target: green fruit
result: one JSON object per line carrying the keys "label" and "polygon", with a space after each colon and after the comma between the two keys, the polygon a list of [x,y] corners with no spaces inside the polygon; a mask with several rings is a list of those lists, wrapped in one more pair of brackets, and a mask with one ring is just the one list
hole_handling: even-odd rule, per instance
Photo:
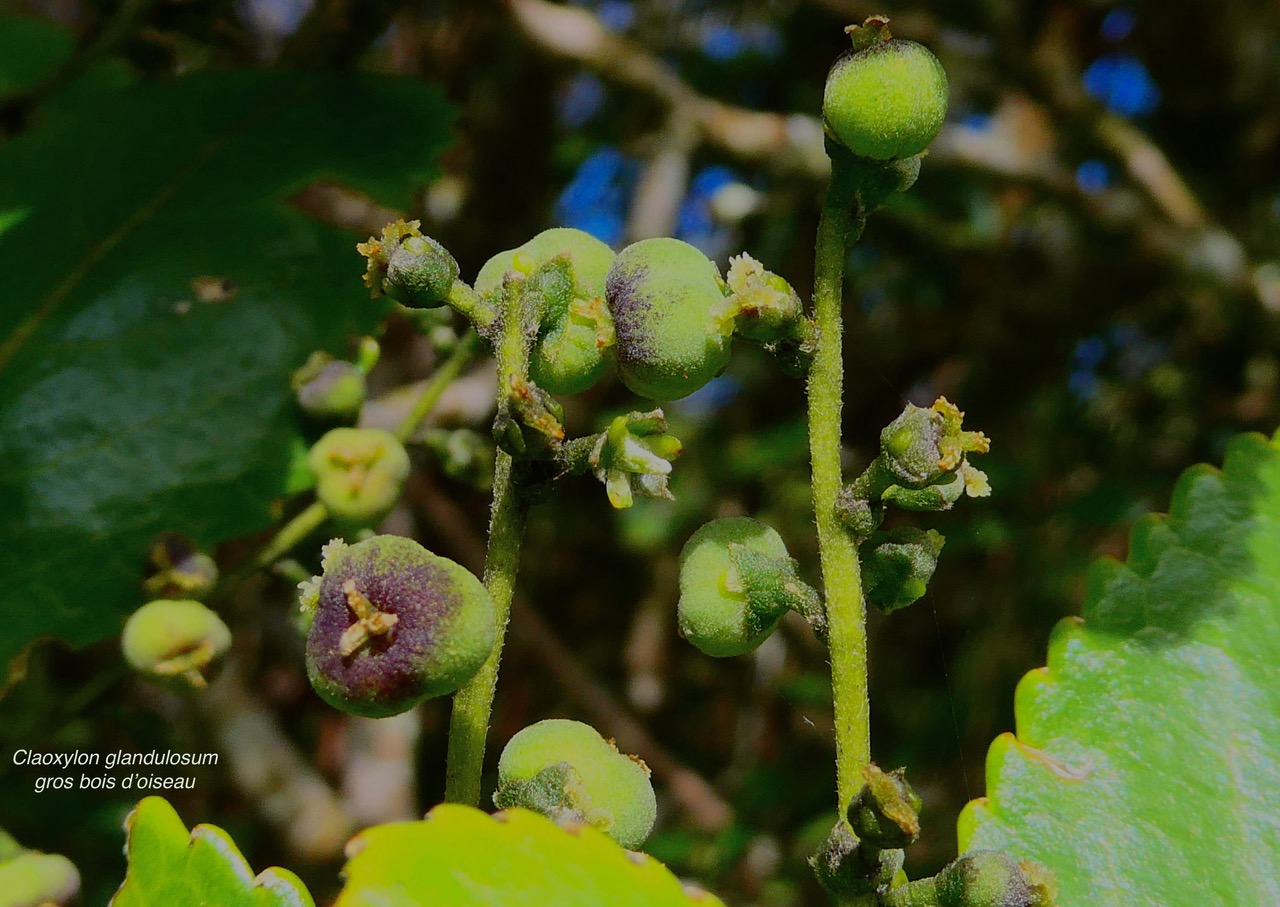
{"label": "green fruit", "polygon": [[201,688],[206,685],[204,672],[229,649],[232,639],[230,631],[217,614],[198,601],[161,599],[147,604],[133,613],[125,624],[122,636],[122,651],[127,662],[135,669],[151,678],[182,686]]}
{"label": "green fruit", "polygon": [[365,400],[365,372],[356,364],[336,359],[324,352],[316,352],[292,375],[291,382],[300,410],[319,420],[356,420]]}
{"label": "green fruit", "polygon": [[1005,853],[989,850],[978,850],[964,854],[941,871],[936,878],[937,904],[941,907],[1034,907],[1037,899],[1018,865]]}
{"label": "green fruit", "polygon": [[162,534],[153,541],[144,575],[143,589],[149,599],[203,599],[213,590],[219,575],[217,564],[211,556],[200,551],[192,539],[182,533],[168,532]]}
{"label": "green fruit", "polygon": [[481,269],[475,283],[476,292],[494,301],[501,295],[505,275],[512,271],[528,276],[558,258],[567,262],[566,279],[560,287],[550,280],[538,286],[542,309],[539,320],[539,331],[530,356],[530,378],[551,394],[571,394],[583,392],[601,379],[612,357],[613,328],[611,315],[604,304],[605,278],[616,255],[609,246],[579,229],[553,228],[542,232],[518,248],[494,255]]}
{"label": "green fruit", "polygon": [[431,553],[410,538],[377,536],[350,546],[337,541],[326,547],[322,575],[302,585],[302,605],[312,615],[306,643],[307,674],[315,690],[329,705],[365,717],[384,717],[404,712],[425,699],[454,692],[475,674],[491,652],[496,634],[494,605],[480,581],[462,566]]}
{"label": "green fruit", "polygon": [[397,220],[384,228],[380,237],[371,237],[366,243],[358,244],[356,249],[368,259],[364,281],[374,297],[385,294],[411,308],[434,308],[448,303],[459,269],[456,260],[441,244],[419,232],[420,221]]}
{"label": "green fruit", "polygon": [[948,99],[948,82],[942,66],[928,49],[912,41],[894,39],[873,44],[865,49],[849,51],[840,57],[829,72],[824,91],[823,114],[826,129],[831,136],[855,155],[876,160],[911,157],[922,152],[939,133],[945,118]]}
{"label": "green fruit", "polygon": [[659,401],[680,399],[698,390],[728,366],[733,320],[727,316],[726,288],[714,264],[692,245],[672,238],[656,238],[635,243],[618,254],[606,281],[606,298],[614,321],[619,369],[623,383],[637,395]]}
{"label": "green fruit", "polygon": [[628,849],[640,849],[656,821],[656,800],[647,768],[640,760],[620,753],[611,741],[606,741],[591,726],[572,720],[548,719],[525,728],[512,737],[501,754],[498,767],[499,781],[493,802],[501,809],[519,807],[533,810],[560,822],[581,822],[597,828]]}
{"label": "green fruit", "polygon": [[789,565],[790,559],[783,540],[773,529],[755,520],[743,517],[720,518],[704,525],[691,536],[682,552],[680,562],[680,597],[678,605],[678,622],[681,635],[706,654],[717,657],[729,657],[748,653],[758,647],[773,631],[787,609],[785,605],[761,609],[753,605],[740,568],[743,552]]}
{"label": "green fruit", "polygon": [[400,441],[388,431],[378,429],[337,428],[325,434],[312,448],[307,461],[317,480],[317,497],[336,518],[356,524],[371,525],[382,519],[396,503],[410,471],[409,457]]}
{"label": "green fruit", "polygon": [[65,856],[33,852],[26,852],[7,862],[0,863],[0,905],[7,907],[52,907],[71,903],[80,892],[81,880],[77,868]]}

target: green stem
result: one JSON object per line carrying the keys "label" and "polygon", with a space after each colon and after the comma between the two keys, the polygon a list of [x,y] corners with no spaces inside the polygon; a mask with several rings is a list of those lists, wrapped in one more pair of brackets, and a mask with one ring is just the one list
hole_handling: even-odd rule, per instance
{"label": "green stem", "polygon": [[[500,663],[520,559],[525,523],[526,507],[514,472],[515,462],[507,452],[499,448],[497,455],[484,577],[484,584],[495,606],[497,635],[493,650],[477,674],[455,694],[449,732],[445,800],[479,807],[486,741]],[[497,347],[500,407],[513,384],[527,379],[530,332],[519,286],[505,288],[502,330]]]}
{"label": "green stem", "polygon": [[863,770],[870,760],[869,705],[867,691],[867,648],[864,604],[856,541],[838,525],[836,504],[841,485],[841,418],[843,383],[842,340],[842,296],[845,259],[849,242],[860,236],[865,219],[856,201],[856,176],[841,154],[833,154],[833,174],[823,204],[817,237],[815,275],[814,317],[817,345],[808,383],[808,409],[813,495],[827,614],[835,716],[838,806],[842,812],[861,784]]}
{"label": "green stem", "polygon": [[469,330],[459,341],[449,356],[431,375],[411,409],[396,430],[396,436],[402,442],[409,441],[429,414],[433,411],[447,387],[457,378],[481,349],[481,337],[473,330]]}

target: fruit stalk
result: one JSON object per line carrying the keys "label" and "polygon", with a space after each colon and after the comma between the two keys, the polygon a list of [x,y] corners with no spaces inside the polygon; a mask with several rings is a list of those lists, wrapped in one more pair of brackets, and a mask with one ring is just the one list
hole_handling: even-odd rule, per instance
{"label": "fruit stalk", "polygon": [[[507,624],[510,614],[525,525],[526,509],[514,471],[513,457],[499,446],[496,458],[487,552],[483,582],[494,604],[497,634],[493,650],[476,675],[455,694],[450,726],[446,771],[445,801],[479,807],[486,740]],[[530,332],[519,286],[505,287],[502,330],[497,347],[499,395],[510,392],[513,385],[527,382]]]}
{"label": "fruit stalk", "polygon": [[836,506],[841,484],[841,418],[843,383],[842,329],[842,294],[847,245],[859,237],[866,219],[857,198],[856,173],[844,151],[832,147],[832,178],[824,199],[816,242],[814,313],[816,348],[808,383],[808,411],[813,493],[822,576],[827,609],[836,734],[838,808],[843,811],[860,786],[863,770],[870,760],[869,703],[867,689],[867,645],[865,612],[856,542],[838,523]]}

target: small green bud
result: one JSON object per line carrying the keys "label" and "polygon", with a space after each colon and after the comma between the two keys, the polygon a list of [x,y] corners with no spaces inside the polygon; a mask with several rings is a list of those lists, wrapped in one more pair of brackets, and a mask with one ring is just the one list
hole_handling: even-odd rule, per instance
{"label": "small green bud", "polygon": [[967,453],[987,453],[991,444],[982,432],[966,431],[962,429],[964,414],[944,397],[940,398],[928,409],[908,404],[902,413],[882,431],[880,463],[894,483],[909,489],[915,489],[951,481],[957,472],[964,478],[965,489],[970,496],[979,497],[991,493],[985,475],[967,464]]}
{"label": "small green bud", "polygon": [[943,869],[936,878],[937,904],[941,907],[1037,907],[1036,897],[1017,863],[1003,852],[990,850],[977,850],[964,854]]}
{"label": "small green bud", "polygon": [[842,821],[836,823],[823,845],[809,860],[819,882],[834,899],[841,900],[887,890],[903,864],[903,852],[899,849],[883,850],[868,846],[857,838],[846,823]]}
{"label": "small green bud", "polygon": [[919,811],[923,802],[906,781],[904,768],[887,773],[871,763],[864,770],[865,783],[854,796],[847,810],[847,816],[850,827],[862,842],[878,849],[904,848],[915,842],[920,832]]}
{"label": "small green bud", "polygon": [[893,194],[907,191],[915,184],[921,171],[923,155],[915,155],[907,158],[896,158],[886,161],[874,161],[863,158],[855,158],[855,166],[859,166],[858,192],[864,210],[869,212],[878,208]]}
{"label": "small green bud", "polygon": [[888,532],[875,534],[860,550],[866,601],[887,614],[911,604],[922,597],[936,568],[938,558],[945,541],[942,535],[934,530],[923,531],[912,527],[899,527]]}
{"label": "small green bud", "polygon": [[436,241],[420,232],[420,222],[401,219],[385,226],[380,237],[372,237],[365,243],[357,244],[357,250],[368,259],[364,281],[374,298],[384,294],[411,308],[432,308],[448,304],[454,283],[459,274],[459,267],[453,256]]}
{"label": "small green bud", "polygon": [[427,431],[424,437],[425,446],[436,456],[444,473],[452,479],[480,489],[487,489],[492,476],[494,461],[493,445],[472,429],[447,429],[435,428]]}
{"label": "small green bud", "polygon": [[199,551],[193,539],[181,533],[163,533],[152,543],[144,576],[143,590],[150,599],[169,598],[202,599],[215,587],[219,574],[217,564],[211,556]]}
{"label": "small green bud", "polygon": [[410,461],[401,443],[389,432],[379,429],[337,428],[325,434],[312,448],[308,456],[308,464],[317,479],[317,497],[337,519],[361,525],[371,525],[381,520],[397,502],[410,470]]}
{"label": "small green bud", "polygon": [[[497,254],[484,265],[476,279],[475,291],[492,300],[502,293],[504,276],[511,271],[529,275],[533,282],[524,288],[525,298],[539,305],[538,332],[530,354],[530,378],[549,393],[563,395],[580,393],[595,385],[604,374],[613,355],[614,333],[612,316],[604,302],[606,275],[616,255],[611,248],[588,233],[572,228],[554,228],[542,232],[517,249]],[[564,280],[537,280],[538,272],[557,262],[562,264]],[[561,269],[551,267],[552,274]]]}
{"label": "small green bud", "polygon": [[673,462],[682,452],[681,442],[667,431],[667,423],[661,408],[647,413],[634,412],[614,419],[607,430],[599,435],[591,451],[588,463],[598,480],[605,485],[610,503],[614,508],[624,509],[633,505],[635,494],[662,499],[672,499],[667,483]]}
{"label": "small green bud", "polygon": [[604,740],[593,728],[580,722],[562,719],[548,719],[525,728],[512,737],[501,754],[498,767],[499,780],[493,803],[500,809],[519,807],[534,810],[560,823],[584,823],[599,829],[627,849],[639,849],[656,821],[656,801],[647,766],[638,758],[621,754],[612,742]]}
{"label": "small green bud", "polygon": [[947,110],[948,84],[944,69],[930,51],[915,42],[890,38],[884,20],[870,19],[862,28],[850,27],[856,46],[838,59],[828,75],[824,91],[823,118],[827,133],[856,156],[878,160],[912,157],[924,151],[941,130]]}
{"label": "small green bud", "polygon": [[230,647],[232,640],[230,631],[217,614],[198,601],[161,599],[150,602],[133,613],[125,624],[122,636],[122,651],[126,660],[134,669],[151,678],[173,686],[200,689],[207,685],[206,672]]}
{"label": "small green bud", "polygon": [[325,421],[348,421],[357,418],[365,400],[365,373],[358,365],[340,360],[323,351],[313,352],[306,363],[293,373],[291,382],[299,408],[310,417]]}
{"label": "small green bud", "polygon": [[760,262],[745,253],[731,258],[726,282],[732,294],[724,302],[726,313],[733,317],[734,330],[737,335],[755,343],[772,344],[792,335],[803,314],[802,302],[791,286],[781,277],[764,269]]}
{"label": "small green bud", "polygon": [[851,485],[843,486],[837,497],[836,508],[836,515],[841,525],[857,539],[860,543],[868,538],[877,530],[884,518],[884,508],[873,504],[859,495],[858,489]]}
{"label": "small green bud", "polygon": [[754,650],[770,635],[790,607],[808,616],[820,614],[821,606],[816,593],[797,578],[794,565],[780,536],[769,526],[747,517],[713,519],[691,535],[681,554],[678,617],[680,634],[704,653],[718,658],[744,654]]}
{"label": "small green bud", "polygon": [[82,884],[78,869],[65,856],[26,851],[0,864],[0,903],[8,907],[54,907],[72,903],[78,896]]}
{"label": "small green bud", "polygon": [[376,536],[350,546],[336,540],[325,547],[322,574],[300,585],[301,608],[312,616],[305,645],[308,676],[318,695],[335,708],[366,717],[385,717],[403,712],[427,698],[452,693],[473,677],[491,652],[496,634],[494,605],[480,581],[462,566],[433,554],[411,539],[393,536]]}
{"label": "small green bud", "polygon": [[497,445],[514,457],[535,460],[551,460],[558,454],[564,441],[565,431],[562,422],[564,415],[563,406],[535,383],[513,376],[507,392],[500,401],[493,428],[493,435]]}
{"label": "small green bud", "polygon": [[605,296],[614,322],[620,378],[632,392],[652,400],[676,400],[697,391],[729,365],[734,318],[725,298],[727,289],[714,264],[693,246],[672,238],[655,238],[635,243],[619,253],[608,274]]}

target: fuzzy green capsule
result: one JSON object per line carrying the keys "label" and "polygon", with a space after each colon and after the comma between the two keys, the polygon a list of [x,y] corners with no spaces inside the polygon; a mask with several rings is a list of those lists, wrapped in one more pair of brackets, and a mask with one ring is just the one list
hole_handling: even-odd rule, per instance
{"label": "fuzzy green capsule", "polygon": [[714,264],[694,246],[672,238],[656,238],[635,243],[619,253],[609,272],[606,284],[606,299],[614,321],[619,372],[623,383],[639,396],[658,401],[675,400],[699,390],[729,364],[734,319],[726,298],[728,289]]}
{"label": "fuzzy green capsule", "polygon": [[513,271],[528,277],[557,259],[564,261],[563,277],[553,274],[535,284],[540,310],[538,335],[531,351],[529,369],[532,380],[550,394],[577,394],[593,386],[604,374],[613,356],[614,331],[612,318],[604,301],[606,276],[616,256],[612,248],[589,234],[572,228],[553,228],[540,233],[520,247],[494,255],[481,269],[475,283],[476,292],[495,301],[502,291],[505,274]]}
{"label": "fuzzy green capsule", "polygon": [[519,807],[533,810],[560,822],[579,822],[594,826],[628,849],[641,848],[656,821],[656,800],[647,768],[641,760],[620,753],[614,745],[585,723],[563,719],[547,719],[525,728],[512,737],[500,756],[498,768],[499,780],[493,803],[500,809]]}
{"label": "fuzzy green capsule", "polygon": [[403,446],[393,434],[381,429],[336,428],[322,436],[308,453],[308,464],[317,479],[317,497],[337,519],[360,525],[372,525],[382,519],[396,503],[410,471],[410,460]]}
{"label": "fuzzy green capsule", "polygon": [[133,613],[125,624],[121,639],[122,652],[127,662],[136,670],[152,679],[182,687],[199,689],[206,686],[205,671],[230,648],[232,637],[230,631],[217,614],[198,601],[188,600],[159,599],[148,603]]}
{"label": "fuzzy green capsule", "polygon": [[451,254],[437,241],[421,233],[420,222],[401,219],[385,226],[380,237],[370,237],[368,241],[357,245],[357,250],[368,260],[364,281],[374,297],[384,294],[411,308],[433,308],[447,304],[459,272],[458,264]]}
{"label": "fuzzy green capsule", "polygon": [[[753,651],[771,634],[787,610],[789,595],[800,591],[785,544],[774,529],[745,516],[716,519],[699,528],[687,542],[680,557],[678,619],[680,634],[704,653],[716,657],[731,657]],[[755,589],[747,576],[747,569],[756,580]],[[785,588],[794,583],[796,590]]]}
{"label": "fuzzy green capsule", "polygon": [[942,129],[948,105],[948,81],[941,64],[928,49],[912,40],[877,40],[862,49],[848,51],[836,61],[829,73],[824,90],[823,117],[827,133],[855,155],[880,161],[911,157],[924,151]]}
{"label": "fuzzy green capsule", "polygon": [[376,536],[351,546],[336,540],[325,548],[322,574],[301,585],[301,606],[312,616],[306,642],[307,674],[315,690],[330,705],[353,714],[374,718],[399,714],[428,698],[454,692],[474,675],[491,652],[496,634],[494,605],[480,581],[462,566],[430,552],[411,539],[393,536]]}

